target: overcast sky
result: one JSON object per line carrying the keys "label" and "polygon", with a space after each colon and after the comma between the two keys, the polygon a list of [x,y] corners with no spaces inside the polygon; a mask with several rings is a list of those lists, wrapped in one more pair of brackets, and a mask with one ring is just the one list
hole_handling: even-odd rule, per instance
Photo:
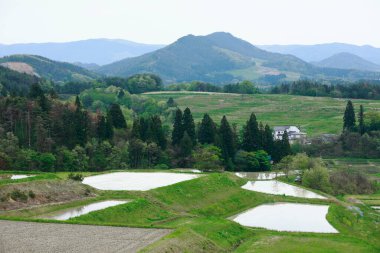
{"label": "overcast sky", "polygon": [[380,47],[380,0],[0,0],[0,43],[8,44],[12,43],[69,41],[93,38],[117,38],[130,40],[138,42],[160,44],[168,44],[180,37],[188,34],[203,35],[218,31],[225,31],[255,44],[312,44],[332,42],[342,42],[360,45],[367,44]]}

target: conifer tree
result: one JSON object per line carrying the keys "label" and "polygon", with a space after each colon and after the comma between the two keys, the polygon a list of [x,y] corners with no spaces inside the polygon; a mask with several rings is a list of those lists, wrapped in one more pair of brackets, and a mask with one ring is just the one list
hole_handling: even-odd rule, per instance
{"label": "conifer tree", "polygon": [[231,128],[227,120],[226,116],[223,116],[219,130],[220,143],[222,151],[222,154],[225,161],[226,162],[233,158],[235,154],[235,146],[232,129]]}
{"label": "conifer tree", "polygon": [[249,152],[255,151],[259,149],[260,138],[259,137],[259,130],[257,121],[256,117],[254,113],[252,113],[249,119],[244,127],[243,132],[242,145],[242,149]]}
{"label": "conifer tree", "polygon": [[289,141],[289,139],[287,131],[284,131],[284,135],[283,133],[281,142],[282,144],[281,153],[281,157],[285,157],[286,156],[291,155],[292,152],[291,149]]}
{"label": "conifer tree", "polygon": [[353,105],[350,99],[347,103],[346,109],[345,109],[343,121],[344,121],[343,128],[343,130],[348,131],[354,131],[356,126],[356,119]]}
{"label": "conifer tree", "polygon": [[266,124],[264,129],[263,138],[264,142],[263,143],[263,147],[266,152],[271,155],[273,154],[273,151],[274,143],[272,130],[270,128],[268,124]]}
{"label": "conifer tree", "polygon": [[192,151],[193,145],[192,141],[190,137],[185,130],[182,140],[181,138],[181,140],[179,145],[180,149],[180,153],[182,157],[186,157],[190,155]]}
{"label": "conifer tree", "polygon": [[165,149],[167,143],[166,142],[165,133],[163,129],[161,120],[159,116],[157,115],[155,115],[151,117],[151,123],[152,135],[154,142],[155,142],[163,149]]}
{"label": "conifer tree", "polygon": [[134,119],[131,132],[131,137],[133,138],[140,139],[140,120],[141,119],[138,118]]}
{"label": "conifer tree", "polygon": [[363,105],[360,105],[360,109],[358,117],[359,125],[359,131],[362,136],[365,132],[364,117],[364,110]]}
{"label": "conifer tree", "polygon": [[176,111],[173,127],[172,136],[172,145],[174,146],[179,144],[182,138],[184,133],[182,121],[182,111],[178,108]]}
{"label": "conifer tree", "polygon": [[198,139],[201,144],[211,144],[215,142],[216,128],[215,124],[211,118],[208,114],[204,114],[202,121],[199,127],[198,135]]}
{"label": "conifer tree", "polygon": [[116,129],[127,128],[127,125],[124,116],[122,112],[119,104],[112,103],[110,107],[108,113],[109,116],[111,120],[112,124]]}
{"label": "conifer tree", "polygon": [[184,110],[183,117],[183,131],[187,132],[187,133],[192,141],[193,145],[197,144],[196,143],[195,125],[194,122],[190,109],[188,107]]}

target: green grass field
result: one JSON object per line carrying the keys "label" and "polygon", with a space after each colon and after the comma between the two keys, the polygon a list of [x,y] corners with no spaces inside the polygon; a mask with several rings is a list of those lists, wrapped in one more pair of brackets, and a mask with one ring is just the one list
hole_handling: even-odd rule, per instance
{"label": "green grass field", "polygon": [[[6,212],[1,212],[0,216],[5,219],[44,221],[38,217],[66,208],[78,206],[105,199],[129,199],[133,202],[98,211],[74,218],[65,222],[77,224],[89,224],[142,227],[171,228],[175,231],[142,251],[145,252],[380,252],[380,216],[373,210],[368,207],[359,205],[364,214],[361,218],[345,207],[350,204],[333,199],[329,200],[307,199],[264,194],[245,190],[239,188],[247,181],[227,172],[206,174],[196,179],[144,192],[120,191],[98,191],[98,197],[66,203]],[[275,202],[291,202],[325,204],[331,205],[327,219],[341,233],[333,234],[291,233],[270,231],[263,229],[247,228],[229,220],[228,217],[261,204]],[[66,178],[62,172],[59,178]]]}
{"label": "green grass field", "polygon": [[[171,93],[164,92],[156,94],[142,94],[159,100],[166,101],[170,97],[174,98],[181,109],[188,107],[191,109],[196,122],[200,121],[204,113],[209,113],[215,121],[219,123],[223,115],[226,115],[230,123],[237,123],[240,127],[248,119],[251,112],[255,113],[259,121],[267,123],[271,126],[282,125],[293,125],[300,126],[301,130],[312,136],[325,133],[337,134],[341,132],[343,115],[347,100],[341,99],[318,97],[311,97],[284,95],[261,94],[251,95],[225,94],[211,94],[175,92]],[[380,110],[380,101],[372,100],[353,100],[354,106],[358,110],[360,104],[364,105],[365,111]]]}

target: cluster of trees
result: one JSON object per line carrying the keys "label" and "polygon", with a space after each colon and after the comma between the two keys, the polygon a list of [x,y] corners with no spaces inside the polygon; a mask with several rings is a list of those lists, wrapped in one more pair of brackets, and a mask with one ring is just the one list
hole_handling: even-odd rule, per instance
{"label": "cluster of trees", "polygon": [[276,168],[284,171],[287,177],[289,172],[297,170],[301,180],[302,185],[331,194],[337,195],[346,194],[371,194],[377,191],[377,186],[375,181],[371,181],[366,175],[354,170],[335,170],[337,169],[328,170],[326,165],[321,158],[315,158],[309,157],[304,153],[298,153],[297,155],[284,157],[280,163],[276,164]]}
{"label": "cluster of trees", "polygon": [[194,167],[204,170],[220,170],[224,168],[248,171],[270,170],[270,160],[279,161],[282,157],[290,154],[290,147],[286,133],[282,141],[273,141],[272,131],[268,125],[264,126],[256,121],[256,116],[252,114],[241,132],[237,133],[236,126],[232,127],[224,116],[218,126],[209,115],[205,114],[201,122],[196,125],[190,109],[186,108],[183,112],[178,108],[174,111],[174,121],[172,130],[162,125],[161,118],[156,114],[145,114],[132,110],[133,124],[127,124],[125,109],[118,104],[127,96],[135,96],[117,87],[110,87],[113,98],[109,100],[105,110],[88,110],[84,104],[92,105],[86,96],[76,96],[75,101],[61,102],[55,95],[46,92],[37,84],[32,84],[27,97],[6,97],[0,98],[0,134],[0,169],[7,169],[56,171],[54,170],[75,171],[98,171],[107,169],[122,168],[153,167],[166,168],[174,166],[185,166]]}
{"label": "cluster of trees", "polygon": [[316,138],[312,140],[312,144],[304,146],[302,150],[313,156],[336,157],[342,157],[340,156],[348,157],[371,158],[378,158],[380,155],[380,112],[365,112],[364,106],[360,105],[358,114],[355,113],[355,109],[352,102],[348,100],[343,119],[343,125],[342,134],[328,141],[324,141],[323,138]]}
{"label": "cluster of trees", "polygon": [[208,152],[213,152],[214,155],[219,154],[221,159],[219,162],[223,164],[228,170],[247,171],[264,171],[270,169],[270,161],[280,161],[282,157],[289,155],[291,151],[287,135],[285,132],[283,140],[278,140],[274,141],[272,131],[268,125],[264,127],[262,123],[259,124],[253,112],[240,134],[237,131],[236,126],[231,127],[226,117],[223,117],[219,125],[216,124],[208,114],[204,114],[202,121],[195,127],[191,114],[190,109],[186,108],[182,115],[182,110],[177,109],[174,121],[172,135],[172,145],[178,147],[178,151],[180,155],[179,165],[188,165],[191,160],[189,157],[192,149],[200,153],[196,145],[198,142],[200,147],[208,147]]}
{"label": "cluster of trees", "polygon": [[290,83],[286,83],[272,88],[271,93],[278,94],[285,94],[321,97],[347,98],[368,99],[380,99],[380,86],[378,81],[361,81],[354,83],[328,84],[324,84],[316,81],[306,80],[300,80]]}
{"label": "cluster of trees", "polygon": [[244,81],[236,83],[231,84],[227,84],[223,86],[217,86],[209,83],[197,81],[195,81],[190,83],[172,84],[165,88],[166,90],[177,91],[185,90],[188,91],[211,92],[237,93],[240,94],[255,94],[259,93],[259,90],[252,82],[248,81]]}

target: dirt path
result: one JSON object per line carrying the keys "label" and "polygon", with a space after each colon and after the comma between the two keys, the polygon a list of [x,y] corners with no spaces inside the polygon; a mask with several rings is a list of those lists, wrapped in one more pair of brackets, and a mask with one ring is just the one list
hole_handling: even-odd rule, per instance
{"label": "dirt path", "polygon": [[51,252],[63,253],[61,252],[89,252],[93,253],[102,252],[136,252],[140,249],[150,244],[171,232],[171,230],[165,229],[154,229],[134,228],[82,225],[24,222],[8,221],[0,220],[0,252],[15,253],[34,252],[38,253]]}

